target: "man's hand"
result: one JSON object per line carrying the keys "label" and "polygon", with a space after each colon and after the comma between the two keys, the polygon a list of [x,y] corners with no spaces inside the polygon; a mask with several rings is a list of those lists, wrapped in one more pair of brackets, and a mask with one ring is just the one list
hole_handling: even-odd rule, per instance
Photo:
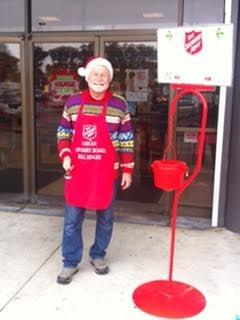
{"label": "man's hand", "polygon": [[67,157],[64,157],[63,163],[62,165],[65,171],[68,172],[73,169],[72,163],[71,161],[71,157],[69,156],[65,156]]}
{"label": "man's hand", "polygon": [[124,190],[130,187],[130,186],[132,182],[132,175],[129,173],[123,173],[122,175],[121,186],[123,190]]}

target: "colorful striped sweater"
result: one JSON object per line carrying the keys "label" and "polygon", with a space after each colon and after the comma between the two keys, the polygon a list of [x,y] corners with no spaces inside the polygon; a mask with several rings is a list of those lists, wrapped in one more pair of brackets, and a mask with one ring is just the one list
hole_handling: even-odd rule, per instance
{"label": "colorful striped sweater", "polygon": [[[107,106],[106,121],[109,132],[118,157],[115,164],[115,169],[121,168],[122,172],[127,172],[132,174],[134,163],[133,157],[134,153],[134,140],[131,122],[127,104],[124,98],[116,94],[112,94]],[[97,115],[101,113],[104,100],[96,100],[91,97],[88,91],[84,91],[84,93],[71,96],[67,99],[64,107],[63,114],[58,127],[57,132],[58,150],[60,158],[63,160],[66,155],[71,155],[71,142],[79,108],[82,103],[81,100],[81,95],[84,94],[84,98],[83,113],[88,114]]]}

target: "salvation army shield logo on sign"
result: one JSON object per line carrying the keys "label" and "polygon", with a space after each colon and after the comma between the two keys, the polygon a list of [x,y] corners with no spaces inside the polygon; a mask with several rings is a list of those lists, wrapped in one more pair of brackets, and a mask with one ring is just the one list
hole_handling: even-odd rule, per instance
{"label": "salvation army shield logo on sign", "polygon": [[190,32],[185,32],[185,45],[184,43],[185,49],[186,51],[191,54],[194,55],[201,51],[203,46],[202,36],[202,32],[201,31],[197,32],[196,31],[192,31]]}
{"label": "salvation army shield logo on sign", "polygon": [[96,125],[83,125],[83,130],[82,134],[84,138],[90,141],[94,139],[97,135],[97,130]]}

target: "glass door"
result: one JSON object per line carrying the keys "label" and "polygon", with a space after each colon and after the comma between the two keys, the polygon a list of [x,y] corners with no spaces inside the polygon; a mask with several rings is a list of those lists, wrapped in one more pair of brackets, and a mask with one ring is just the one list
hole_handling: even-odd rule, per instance
{"label": "glass door", "polygon": [[78,36],[78,41],[51,41],[48,39],[33,43],[34,71],[34,92],[36,141],[36,187],[38,195],[55,196],[63,196],[63,171],[58,157],[56,133],[59,122],[62,115],[64,104],[68,96],[85,88],[86,86],[85,81],[78,76],[77,69],[85,62],[87,58],[96,54],[96,39],[88,39],[81,41]]}
{"label": "glass door", "polygon": [[159,84],[157,81],[157,42],[155,36],[142,36],[126,37],[122,38],[118,37],[103,37],[101,40],[101,50],[103,55],[110,60],[114,68],[114,78],[112,82],[112,90],[124,96],[127,100],[132,120],[135,138],[135,164],[133,183],[130,189],[126,192],[119,190],[118,200],[141,202],[152,204],[158,204],[162,196],[162,192],[153,186],[152,177],[150,166],[155,159],[161,159],[163,155],[166,135],[168,114],[169,92],[169,86],[165,84]]}
{"label": "glass door", "polygon": [[21,42],[14,43],[10,40],[6,41],[0,39],[0,181],[5,183],[0,183],[0,192],[15,193],[23,193],[23,169],[22,124],[22,98],[21,77]]}

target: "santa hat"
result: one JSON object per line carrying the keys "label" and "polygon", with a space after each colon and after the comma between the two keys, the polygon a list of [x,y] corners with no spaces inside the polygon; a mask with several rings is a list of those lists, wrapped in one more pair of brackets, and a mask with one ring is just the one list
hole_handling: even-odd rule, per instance
{"label": "santa hat", "polygon": [[83,77],[87,80],[91,71],[92,71],[94,67],[99,66],[103,66],[107,68],[110,74],[110,80],[112,80],[113,76],[113,68],[110,62],[106,59],[101,57],[96,57],[98,58],[92,58],[89,60],[88,60],[86,65],[85,68],[83,67],[78,68],[78,74]]}

